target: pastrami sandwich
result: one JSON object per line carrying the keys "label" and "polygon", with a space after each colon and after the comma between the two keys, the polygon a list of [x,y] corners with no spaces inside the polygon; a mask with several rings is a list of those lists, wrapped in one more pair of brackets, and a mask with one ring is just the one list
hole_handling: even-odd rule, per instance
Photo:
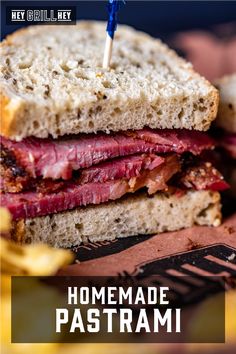
{"label": "pastrami sandwich", "polygon": [[231,186],[231,190],[236,197],[236,73],[231,75],[226,76],[216,81],[216,85],[220,92],[220,99],[219,110],[218,115],[216,120],[216,124],[221,130],[220,135],[219,133],[218,143],[225,152],[223,158],[224,169],[229,180]]}
{"label": "pastrami sandwich", "polygon": [[218,226],[221,220],[219,191],[228,187],[219,172],[204,157],[204,152],[214,148],[214,141],[203,132],[209,128],[217,113],[218,91],[195,72],[190,65],[159,41],[125,26],[120,26],[115,39],[111,68],[107,70],[102,69],[105,24],[96,22],[81,22],[76,26],[39,26],[29,27],[10,36],[1,44],[1,94],[2,102],[1,147],[1,204],[9,209],[14,221],[12,236],[20,242],[46,242],[56,246],[66,247],[88,241],[108,240],[140,234],[151,234],[198,225]]}

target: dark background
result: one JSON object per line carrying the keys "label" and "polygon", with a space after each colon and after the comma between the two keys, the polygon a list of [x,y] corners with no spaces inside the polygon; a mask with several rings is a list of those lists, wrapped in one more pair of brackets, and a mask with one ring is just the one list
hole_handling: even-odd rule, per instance
{"label": "dark background", "polygon": [[[236,21],[236,1],[137,1],[127,0],[126,5],[119,11],[119,22],[128,24],[145,31],[155,36],[165,39],[174,32],[191,29],[212,29],[215,25],[230,22]],[[106,7],[107,1],[57,1],[2,1],[1,4],[2,9],[1,14],[1,37],[3,38],[8,34],[21,27],[18,25],[6,25],[6,6],[38,6],[39,8],[44,5],[53,6],[67,5],[77,7],[77,19],[92,19],[107,20],[107,11]]]}

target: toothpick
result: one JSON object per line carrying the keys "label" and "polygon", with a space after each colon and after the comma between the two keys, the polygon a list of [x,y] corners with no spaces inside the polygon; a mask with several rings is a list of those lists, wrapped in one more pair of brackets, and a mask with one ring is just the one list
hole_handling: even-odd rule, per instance
{"label": "toothpick", "polygon": [[108,69],[110,65],[112,53],[113,41],[114,36],[117,26],[117,14],[120,8],[122,2],[124,5],[125,1],[123,0],[109,0],[108,7],[108,9],[109,15],[106,32],[107,31],[105,47],[103,61],[103,67],[104,69]]}
{"label": "toothpick", "polygon": [[103,63],[103,67],[104,69],[108,69],[110,65],[111,57],[112,54],[113,40],[109,35],[107,32],[106,39],[105,48],[104,52]]}

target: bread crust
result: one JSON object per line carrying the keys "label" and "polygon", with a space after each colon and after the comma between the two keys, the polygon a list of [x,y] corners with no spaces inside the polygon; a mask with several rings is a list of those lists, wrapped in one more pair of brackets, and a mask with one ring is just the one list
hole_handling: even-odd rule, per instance
{"label": "bread crust", "polygon": [[15,125],[17,121],[16,116],[16,109],[12,108],[13,107],[9,108],[11,101],[10,97],[5,94],[1,92],[0,95],[1,115],[1,134],[5,136],[10,136],[14,135],[14,125]]}
{"label": "bread crust", "polygon": [[11,128],[10,127],[12,119],[12,112],[9,112],[8,105],[10,101],[10,98],[5,95],[1,92],[0,95],[0,100],[1,118],[1,134],[7,136],[12,134]]}
{"label": "bread crust", "polygon": [[[161,95],[163,74],[156,82],[157,90],[151,87],[153,82],[149,82],[148,90],[141,91],[141,86],[137,86],[137,98],[122,97],[122,88],[118,94],[117,88],[104,88],[104,96],[108,96],[106,100],[102,100],[98,93],[92,96],[90,103],[77,103],[72,109],[67,107],[74,105],[71,101],[63,104],[69,106],[55,110],[55,104],[59,104],[61,100],[52,100],[51,105],[46,101],[39,105],[33,94],[28,93],[24,95],[16,90],[13,82],[14,77],[4,78],[4,70],[8,69],[3,60],[7,60],[9,52],[13,51],[13,59],[15,54],[14,50],[24,46],[27,50],[27,42],[38,36],[43,36],[47,26],[31,26],[21,29],[10,35],[1,43],[0,48],[4,51],[2,66],[3,74],[0,83],[0,91],[2,108],[1,134],[11,139],[20,140],[25,137],[32,135],[44,138],[51,135],[55,138],[66,134],[79,133],[92,133],[101,130],[108,132],[131,129],[139,129],[146,125],[152,128],[182,128],[202,130],[207,130],[217,113],[219,99],[218,92],[208,81],[195,73],[191,65],[180,58],[175,53],[162,43],[141,32],[136,31],[126,26],[120,25],[116,36],[117,52],[113,56],[119,60],[118,54],[122,48],[120,38],[137,46],[133,53],[132,46],[128,48],[127,58],[121,60],[127,60],[126,64],[129,70],[137,75],[144,75],[149,66],[153,65],[153,69],[158,75],[166,70],[166,81],[163,85],[165,92]],[[136,49],[140,50],[144,49],[148,51],[152,43],[156,51],[150,61],[154,60],[153,64],[148,64],[144,52],[142,56],[144,68],[136,67],[132,59]],[[106,73],[97,63],[91,70],[91,74],[104,74],[104,86],[109,85],[107,78],[122,80],[121,69],[112,69]],[[81,21],[77,27],[73,29],[73,33],[85,30],[95,35],[106,24],[90,21],[86,22]],[[159,59],[163,57],[163,66],[158,74],[158,68],[161,64],[156,60],[156,54],[161,53]],[[192,82],[191,91],[185,96],[185,86]],[[171,91],[175,81],[181,77],[179,84],[173,88],[173,95]],[[50,32],[57,31],[59,26],[50,26]],[[103,83],[102,79],[97,76],[99,88]],[[77,69],[82,71],[82,77],[86,71],[82,66]],[[168,77],[173,77],[173,81],[168,82]],[[71,76],[71,84],[76,77]],[[127,86],[127,94],[132,91]],[[132,77],[129,82],[132,88]],[[11,75],[15,74],[15,66]],[[144,42],[147,47],[142,48]],[[74,98],[79,101],[79,96]],[[153,94],[153,100],[149,96]],[[162,111],[162,117],[158,114]],[[112,110],[108,110],[111,105]]]}
{"label": "bread crust", "polygon": [[24,124],[24,107],[25,105],[23,101],[19,98],[15,98],[15,99],[5,92],[0,91],[1,122],[0,127],[0,134],[7,137],[15,137],[17,138],[18,131],[20,127]]}

